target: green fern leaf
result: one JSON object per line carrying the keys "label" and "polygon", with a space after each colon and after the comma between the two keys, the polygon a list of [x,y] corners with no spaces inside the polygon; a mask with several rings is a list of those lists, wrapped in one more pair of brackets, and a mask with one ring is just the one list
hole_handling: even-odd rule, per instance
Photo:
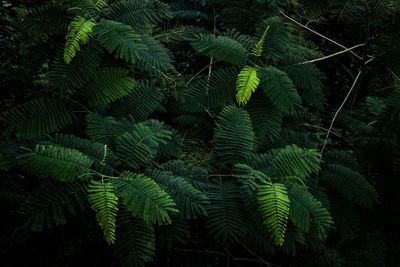
{"label": "green fern leaf", "polygon": [[115,193],[113,183],[106,181],[103,180],[99,181],[92,180],[88,190],[89,194],[88,199],[91,204],[94,211],[96,211],[96,218],[100,226],[104,232],[104,236],[106,240],[109,244],[114,244],[115,240],[115,228],[116,214],[118,210],[118,199]]}
{"label": "green fern leaf", "polygon": [[217,126],[214,137],[214,141],[216,153],[223,163],[233,163],[231,164],[245,162],[254,148],[254,135],[249,115],[245,110],[237,108],[238,107],[232,105],[224,108],[218,118]]}
{"label": "green fern leaf", "polygon": [[293,39],[291,35],[290,30],[287,24],[281,21],[279,17],[273,16],[275,17],[270,17],[262,21],[257,27],[256,32],[256,36],[261,39],[265,32],[265,29],[268,28],[268,38],[265,39],[263,43],[263,53],[269,57],[274,59],[278,59],[282,57],[288,50],[291,45]]}
{"label": "green fern leaf", "polygon": [[274,105],[284,112],[294,111],[295,107],[299,106],[301,103],[301,99],[296,89],[287,74],[281,71],[274,67],[268,66],[270,67],[260,68],[256,71],[260,80],[261,86]]}
{"label": "green fern leaf", "polygon": [[68,183],[56,181],[53,180],[42,183],[28,195],[23,203],[22,203],[20,211],[28,217],[22,226],[28,227],[33,231],[42,231],[46,227],[52,227],[66,224],[66,214],[76,214],[76,210],[84,211],[89,207],[87,200],[87,190],[88,186],[86,182],[81,180],[77,180]]}
{"label": "green fern leaf", "polygon": [[289,189],[290,209],[290,213],[289,217],[297,227],[301,230],[305,232],[310,232],[315,233],[317,237],[323,240],[327,237],[328,232],[333,222],[332,218],[328,210],[322,206],[321,202],[316,199],[311,193],[306,190],[301,186],[297,184],[292,184]]}
{"label": "green fern leaf", "polygon": [[158,223],[159,225],[172,223],[169,212],[180,212],[175,208],[175,204],[171,197],[164,191],[152,180],[146,176],[125,171],[120,176],[118,179],[113,179],[112,181],[115,185],[118,196],[122,198],[122,202],[127,209],[136,217],[141,218],[146,222],[155,224]]}
{"label": "green fern leaf", "polygon": [[174,200],[176,204],[182,218],[191,219],[196,219],[200,215],[207,215],[205,208],[209,203],[208,198],[200,191],[182,177],[174,176],[171,172],[167,171],[160,171],[155,169],[148,172],[148,176],[152,178],[159,184],[162,189],[168,193]]}
{"label": "green fern leaf", "polygon": [[215,58],[215,59],[236,65],[241,66],[245,64],[247,57],[247,52],[243,45],[236,41],[228,37],[224,36],[220,36],[216,37],[211,34],[198,34],[193,36],[196,38],[191,42],[192,47],[198,52],[204,55]]}
{"label": "green fern leaf", "polygon": [[257,67],[245,66],[240,72],[238,75],[236,83],[236,92],[237,90],[236,99],[238,104],[241,105],[246,105],[250,98],[252,93],[256,90],[260,82],[260,80],[257,75]]}
{"label": "green fern leaf", "polygon": [[131,116],[138,122],[142,121],[148,117],[160,104],[164,96],[160,88],[156,87],[154,83],[147,80],[143,80],[141,81],[137,81],[133,89],[129,94],[118,100],[112,103],[110,109],[114,115],[118,118],[124,117]]}
{"label": "green fern leaf", "polygon": [[256,43],[254,48],[252,50],[251,54],[257,57],[260,57],[263,51],[263,47],[264,41],[266,37],[268,31],[270,27],[271,26],[267,26],[267,27],[260,39],[258,43]]}
{"label": "green fern leaf", "polygon": [[115,53],[115,58],[123,59],[127,62],[134,64],[137,60],[139,56],[138,49],[148,50],[147,48],[141,41],[140,35],[135,32],[132,27],[115,21],[106,21],[96,24],[94,29],[94,33],[97,37],[97,40],[106,48],[109,53]]}
{"label": "green fern leaf", "polygon": [[266,183],[259,186],[258,197],[259,205],[261,213],[264,219],[264,223],[268,229],[271,233],[274,240],[275,244],[282,246],[284,242],[284,238],[286,230],[288,217],[289,216],[290,202],[287,192],[286,186],[282,184],[278,183]]}
{"label": "green fern leaf", "polygon": [[142,220],[132,217],[131,213],[122,207],[118,212],[117,221],[117,232],[118,238],[115,243],[116,253],[121,262],[123,267],[141,266],[145,266],[145,263],[153,260],[156,254],[155,233],[153,225],[147,223]]}
{"label": "green fern leaf", "polygon": [[131,131],[122,133],[121,135],[117,137],[116,144],[116,154],[119,159],[132,168],[136,169],[142,166],[148,165],[155,157],[158,152],[160,144],[165,144],[167,139],[171,139],[171,131],[164,129],[161,127],[155,127],[155,125],[151,126],[152,125],[147,126],[146,123],[138,123],[140,124],[133,125],[133,129]]}
{"label": "green fern leaf", "polygon": [[300,148],[293,144],[280,149],[272,150],[269,152],[274,158],[272,164],[274,168],[273,175],[279,177],[292,176],[296,176],[303,179],[307,178],[311,173],[317,173],[321,168],[320,164],[321,162],[319,151],[318,153],[316,149],[308,149]]}
{"label": "green fern leaf", "polygon": [[158,73],[162,71],[170,70],[174,70],[172,63],[172,55],[168,49],[162,45],[159,41],[148,35],[144,34],[140,35],[142,42],[148,49],[143,49],[139,48],[138,51],[139,57],[136,63],[136,67],[142,70],[145,70],[149,72],[156,72]]}
{"label": "green fern leaf", "polygon": [[238,242],[244,234],[244,225],[243,216],[241,210],[241,203],[242,201],[238,187],[231,182],[221,184],[212,186],[211,190],[208,190],[207,195],[212,203],[207,208],[208,215],[206,219],[206,226],[215,239],[224,242],[234,241]]}
{"label": "green fern leaf", "polygon": [[234,65],[233,67],[223,68],[213,71],[208,79],[207,77],[193,81],[188,88],[183,93],[183,110],[193,112],[200,111],[204,111],[205,108],[211,110],[233,104],[233,100],[235,95],[235,85],[239,69]]}
{"label": "green fern leaf", "polygon": [[121,98],[129,93],[132,89],[134,85],[134,79],[129,76],[129,71],[125,69],[121,68],[103,67],[105,68],[98,69],[94,75],[89,82],[88,86],[86,88],[85,93],[88,98],[89,104],[93,106],[97,105],[101,103],[107,104]]}
{"label": "green fern leaf", "polygon": [[4,121],[8,125],[2,135],[9,139],[14,132],[18,139],[29,139],[51,133],[73,122],[77,118],[72,112],[67,109],[64,102],[51,98],[38,98],[29,101],[9,111],[4,112],[0,117],[0,120]]}
{"label": "green fern leaf", "polygon": [[106,5],[107,4],[106,0],[97,0],[97,3],[96,1],[95,6],[96,10],[100,12],[103,8],[105,4]]}
{"label": "green fern leaf", "polygon": [[76,52],[80,50],[80,45],[86,44],[89,40],[92,34],[92,30],[95,25],[95,21],[93,19],[87,20],[81,16],[77,16],[73,20],[68,27],[68,33],[66,37],[66,41],[64,53],[64,59],[67,64],[71,61],[74,56],[75,56]]}
{"label": "green fern leaf", "polygon": [[63,60],[63,49],[58,52],[54,60],[50,65],[50,69],[48,74],[49,78],[48,87],[55,92],[59,92],[61,96],[69,96],[76,92],[77,88],[82,88],[90,79],[93,75],[100,64],[105,50],[102,47],[96,40],[93,40],[83,47],[80,52],[76,55],[75,59],[68,64]]}
{"label": "green fern leaf", "polygon": [[173,14],[170,10],[169,5],[157,0],[143,1],[134,1],[125,0],[114,3],[110,6],[109,15],[111,19],[118,21],[131,26],[137,29],[148,27],[151,25],[158,24],[164,20],[162,19],[168,19],[172,18]]}
{"label": "green fern leaf", "polygon": [[53,145],[37,145],[33,151],[23,154],[20,156],[23,160],[22,166],[32,173],[41,178],[51,177],[61,181],[71,181],[81,174],[89,173],[89,170],[93,162],[84,154],[74,149]]}

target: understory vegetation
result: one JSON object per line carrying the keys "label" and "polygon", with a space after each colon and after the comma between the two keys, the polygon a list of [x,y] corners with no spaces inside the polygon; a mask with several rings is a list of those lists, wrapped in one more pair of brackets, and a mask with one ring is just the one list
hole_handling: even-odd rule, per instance
{"label": "understory vegetation", "polygon": [[1,257],[3,266],[381,266],[400,266],[400,238],[398,234],[400,205],[399,185],[400,167],[400,1],[396,0],[170,0],[52,0],[30,1],[1,1],[1,87],[0,196],[3,206],[3,226],[1,230]]}

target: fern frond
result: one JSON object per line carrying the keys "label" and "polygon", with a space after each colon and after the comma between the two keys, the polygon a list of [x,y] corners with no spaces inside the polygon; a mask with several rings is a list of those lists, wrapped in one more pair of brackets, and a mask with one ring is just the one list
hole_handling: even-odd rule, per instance
{"label": "fern frond", "polygon": [[104,232],[104,236],[108,244],[114,244],[115,240],[115,228],[116,214],[118,210],[118,198],[115,193],[114,185],[111,182],[103,180],[103,176],[101,181],[92,180],[88,190],[88,199],[94,211],[96,211],[96,218],[100,226]]}
{"label": "fern frond", "polygon": [[[107,152],[105,160],[103,162],[104,156],[104,144],[92,140],[84,139],[80,138],[73,135],[56,134],[49,138],[51,144],[56,144],[62,147],[70,148],[75,149],[81,152],[90,159],[94,163],[92,167],[102,169],[100,165],[105,165],[109,167],[112,166],[117,166],[118,162],[113,152],[107,147]],[[103,173],[105,170],[98,170],[98,172]],[[48,141],[43,142],[45,145]],[[109,174],[112,175],[112,173]]]}
{"label": "fern frond", "polygon": [[232,105],[224,108],[218,118],[217,126],[214,137],[214,141],[216,153],[223,163],[238,163],[245,162],[249,156],[250,152],[254,150],[254,135],[249,115],[245,110],[237,108],[238,107]]}
{"label": "fern frond", "polygon": [[62,181],[71,181],[81,174],[89,173],[89,169],[93,163],[92,160],[77,150],[54,145],[36,145],[34,150],[30,152],[22,154],[20,157],[23,159],[22,166],[32,173],[41,178],[51,177],[54,179]]}
{"label": "fern frond", "polygon": [[86,133],[89,137],[95,141],[105,144],[110,145],[115,143],[114,137],[120,132],[119,129],[120,123],[113,117],[109,116],[104,118],[99,115],[95,113],[89,113],[86,117]]}
{"label": "fern frond", "polygon": [[254,48],[252,50],[251,54],[257,57],[260,57],[262,55],[264,42],[265,39],[268,31],[270,27],[271,26],[267,26],[267,27],[264,32],[259,41],[259,42],[256,43]]}
{"label": "fern frond", "polygon": [[236,83],[236,92],[237,90],[236,97],[237,103],[240,105],[246,105],[250,98],[252,93],[254,93],[258,86],[260,82],[260,80],[257,74],[258,67],[245,66],[240,72],[238,75]]}
{"label": "fern frond", "polygon": [[290,202],[287,192],[286,186],[282,184],[278,183],[265,183],[260,186],[258,193],[258,199],[259,203],[260,211],[264,219],[264,223],[268,228],[271,233],[276,245],[282,246],[284,242],[284,238],[286,230],[288,217],[289,216]]}
{"label": "fern frond", "polygon": [[294,111],[295,108],[301,104],[301,100],[292,82],[285,72],[283,72],[274,67],[268,66],[270,67],[261,68],[257,69],[257,74],[259,78],[261,86],[274,105],[282,111],[287,112]]}
{"label": "fern frond", "polygon": [[97,105],[101,103],[107,104],[121,98],[129,93],[132,89],[134,85],[134,79],[129,75],[129,71],[125,69],[121,68],[103,67],[105,68],[98,69],[89,82],[88,86],[86,88],[85,93],[88,98],[89,104],[93,106]]}
{"label": "fern frond", "polygon": [[77,209],[84,210],[89,207],[87,200],[87,183],[80,180],[75,180],[75,181],[68,183],[56,181],[47,181],[41,184],[29,195],[21,206],[21,212],[27,215],[28,217],[24,223],[24,227],[28,227],[33,231],[41,231],[46,227],[50,228],[54,226],[63,225],[66,223],[66,214],[75,214]]}
{"label": "fern frond", "polygon": [[167,139],[171,139],[171,131],[162,128],[148,127],[145,123],[141,123],[133,126],[133,130],[129,132],[125,132],[118,136],[116,142],[116,156],[122,161],[132,168],[136,169],[140,167],[150,163],[153,158],[157,155],[160,144],[165,144]]}
{"label": "fern frond", "polygon": [[103,8],[105,4],[106,5],[107,4],[106,0],[97,0],[95,4],[95,6],[96,10],[100,12]]}
{"label": "fern frond", "polygon": [[366,104],[369,111],[371,113],[374,115],[379,116],[385,108],[386,106],[383,100],[379,98],[375,97],[371,97],[369,95],[366,99]]}
{"label": "fern frond", "polygon": [[153,83],[147,80],[144,80],[136,82],[134,87],[130,93],[122,98],[112,103],[110,108],[113,114],[120,118],[123,117],[131,116],[138,122],[142,121],[148,117],[159,105],[164,96],[160,89]]}
{"label": "fern frond", "polygon": [[256,144],[257,150],[264,149],[266,148],[265,143],[274,143],[279,140],[281,132],[281,127],[283,120],[283,115],[281,111],[275,107],[266,95],[262,90],[257,90],[251,99],[248,103],[245,108],[248,112],[253,126],[256,139]]}
{"label": "fern frond", "polygon": [[289,189],[290,208],[290,212],[289,217],[297,227],[301,230],[305,232],[315,232],[316,236],[321,239],[325,239],[330,228],[333,223],[332,217],[327,209],[323,207],[321,203],[310,193],[301,186],[297,184],[292,184]]}
{"label": "fern frond", "polygon": [[64,60],[67,64],[71,62],[72,58],[75,56],[76,52],[80,50],[80,45],[83,45],[89,42],[89,40],[92,35],[92,30],[95,25],[95,21],[92,19],[87,20],[81,16],[77,16],[73,20],[68,27],[68,33],[66,37],[66,41],[64,53]]}
{"label": "fern frond", "polygon": [[312,173],[317,173],[321,168],[320,163],[321,163],[319,151],[318,153],[316,149],[306,149],[300,148],[295,145],[291,145],[281,149],[272,150],[269,152],[274,158],[272,164],[276,170],[273,173],[273,175],[278,177],[291,176],[296,176],[303,179],[308,177]]}
{"label": "fern frond", "polygon": [[157,71],[157,73],[168,70],[174,70],[172,63],[172,55],[169,50],[165,47],[157,40],[147,35],[143,34],[139,36],[141,37],[142,43],[148,48],[144,49],[139,48],[138,51],[139,57],[136,63],[136,67],[142,70],[147,70],[145,71],[152,72]]}
{"label": "fern frond", "polygon": [[68,96],[74,94],[77,88],[82,88],[90,79],[95,72],[97,67],[100,65],[104,51],[100,44],[95,40],[93,40],[83,47],[80,52],[75,57],[75,59],[68,64],[63,60],[63,52],[59,51],[56,56],[54,61],[50,65],[48,87],[55,92],[59,92],[61,96]]}
{"label": "fern frond", "polygon": [[291,46],[292,38],[289,28],[286,23],[280,20],[280,18],[275,16],[276,17],[271,17],[264,20],[257,26],[256,35],[260,40],[265,33],[265,29],[268,28],[268,38],[265,39],[263,43],[263,52],[265,55],[274,59],[278,59],[287,53],[288,48]]}
{"label": "fern frond", "polygon": [[162,189],[168,193],[174,200],[180,213],[181,217],[188,219],[196,219],[198,216],[207,215],[205,208],[209,203],[207,196],[205,195],[182,177],[174,176],[171,172],[167,171],[162,171],[154,169],[154,170],[148,172],[148,176],[158,183]]}
{"label": "fern frond", "polygon": [[195,39],[191,43],[192,47],[199,53],[216,59],[222,61],[236,65],[241,66],[245,64],[247,57],[247,52],[243,45],[231,38],[224,36],[220,36],[216,37],[211,34],[194,34]]}
{"label": "fern frond", "polygon": [[224,242],[234,241],[238,241],[243,237],[244,233],[243,225],[244,224],[241,211],[241,196],[238,188],[233,182],[226,182],[226,183],[215,185],[208,191],[207,195],[212,203],[208,206],[207,211],[208,215],[206,219],[206,226],[209,230],[216,240]]}
{"label": "fern frond", "polygon": [[158,167],[165,171],[169,171],[176,176],[183,177],[196,188],[205,193],[208,189],[209,183],[209,179],[207,170],[201,167],[195,166],[191,164],[187,164],[183,161],[179,160],[172,160],[162,164]]}
{"label": "fern frond", "polygon": [[173,14],[170,10],[169,5],[164,3],[157,0],[143,1],[134,1],[122,0],[124,1],[119,1],[110,5],[110,8],[108,16],[113,20],[118,21],[131,26],[135,29],[140,28],[148,27],[149,25],[158,24],[164,20],[162,19],[168,19],[172,18]]}
{"label": "fern frond", "polygon": [[367,181],[365,177],[355,170],[349,167],[339,164],[333,162],[328,165],[328,171],[321,179],[332,186],[340,192],[350,200],[362,206],[371,207],[373,203],[378,200],[378,195],[374,187]]}
{"label": "fern frond", "polygon": [[147,223],[142,220],[135,218],[125,209],[123,208],[118,211],[117,222],[117,229],[116,229],[118,237],[115,244],[117,257],[120,258],[123,267],[140,266],[145,266],[145,263],[153,260],[156,251],[155,242],[155,236],[154,227],[150,224]]}
{"label": "fern frond", "polygon": [[139,56],[138,49],[148,50],[147,48],[141,41],[140,35],[135,32],[132,27],[115,21],[108,21],[110,20],[98,23],[94,28],[94,33],[97,37],[97,40],[106,48],[109,53],[115,53],[115,58],[123,59],[127,62],[134,64],[137,60]]}
{"label": "fern frond", "polygon": [[191,83],[188,89],[185,90],[182,97],[184,102],[183,110],[192,112],[199,111],[204,111],[205,108],[209,110],[214,110],[215,108],[222,107],[233,104],[235,93],[235,83],[237,79],[237,75],[239,71],[237,67],[220,68],[212,72],[208,80],[208,77],[196,80]]}
{"label": "fern frond", "polygon": [[9,111],[4,112],[1,114],[0,119],[6,123],[7,127],[2,134],[7,138],[10,138],[14,132],[18,139],[29,139],[51,133],[73,122],[77,118],[72,112],[67,109],[64,102],[51,98],[38,98],[29,101]]}
{"label": "fern frond", "polygon": [[114,179],[111,181],[115,184],[117,195],[121,198],[124,205],[134,216],[142,219],[148,223],[163,225],[161,224],[170,224],[171,222],[170,213],[180,212],[175,208],[176,205],[171,197],[164,191],[152,180],[146,176],[125,171],[120,176],[118,179]]}

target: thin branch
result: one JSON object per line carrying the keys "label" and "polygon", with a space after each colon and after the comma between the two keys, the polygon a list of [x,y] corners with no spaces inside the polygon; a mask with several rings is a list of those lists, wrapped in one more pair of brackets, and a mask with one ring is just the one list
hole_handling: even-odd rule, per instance
{"label": "thin branch", "polygon": [[204,67],[191,78],[186,84],[187,87],[192,81],[194,79],[199,75],[211,65],[209,64]]}
{"label": "thin branch", "polygon": [[[208,75],[207,80],[206,93],[208,96],[209,88],[210,80],[212,71],[213,59],[213,57],[210,58],[210,59]],[[216,16],[215,7],[213,8],[214,20],[214,24],[213,35],[215,39],[216,33]]]}
{"label": "thin branch", "polygon": [[249,252],[254,256],[258,258],[261,262],[270,267],[272,267],[272,265],[259,256],[251,250],[244,244],[241,242],[239,243]]}
{"label": "thin branch", "polygon": [[[328,131],[328,129],[317,125],[313,125],[306,123],[305,123],[301,125],[310,127],[315,128],[326,131],[327,133]],[[332,135],[333,134],[336,136],[341,138],[342,137],[341,135],[336,133],[332,131]]]}
{"label": "thin branch", "polygon": [[336,56],[344,53],[349,52],[354,49],[365,45],[365,43],[362,43],[346,49],[335,53],[330,55],[315,59],[299,63],[297,65],[307,64],[316,62],[320,61]]}
{"label": "thin branch", "polygon": [[356,56],[357,58],[362,59],[362,57],[361,57],[350,49],[339,43],[319,33],[304,25],[298,22],[294,19],[285,14],[284,12],[280,11],[281,16],[282,15],[289,20],[298,25],[321,37],[347,50],[352,54]]}
{"label": "thin branch", "polygon": [[321,159],[325,148],[331,131],[335,120],[337,116],[345,104],[350,95],[355,87],[362,73],[362,71],[360,70],[357,75],[351,87],[342,103],[338,109],[335,113],[325,138],[323,146],[320,153],[320,154]]}

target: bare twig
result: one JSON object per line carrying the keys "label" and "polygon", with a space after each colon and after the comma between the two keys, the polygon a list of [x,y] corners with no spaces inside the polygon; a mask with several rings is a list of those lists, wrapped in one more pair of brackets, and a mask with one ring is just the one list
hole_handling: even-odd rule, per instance
{"label": "bare twig", "polygon": [[204,67],[191,78],[186,84],[187,87],[192,81],[194,79],[199,75],[211,65],[209,64]]}
{"label": "bare twig", "polygon": [[323,146],[320,153],[320,154],[321,159],[325,148],[331,131],[335,120],[337,116],[345,104],[350,95],[355,87],[362,73],[362,71],[360,70],[357,75],[351,87],[342,103],[338,109],[335,113],[325,138]]}
{"label": "bare twig", "polygon": [[239,243],[249,252],[254,256],[258,258],[261,262],[270,267],[272,267],[272,265],[259,256],[251,250],[244,244],[241,242]]}
{"label": "bare twig", "polygon": [[[317,125],[313,125],[306,123],[304,123],[303,126],[306,126],[310,127],[315,128],[326,131],[327,133],[328,129]],[[331,133],[338,137],[342,137],[341,135],[334,132]]]}
{"label": "bare twig", "polygon": [[354,49],[365,45],[365,43],[361,44],[359,44],[341,51],[335,53],[330,55],[315,59],[299,63],[297,65],[307,64],[316,62],[320,61],[336,56],[344,53],[349,52]]}
{"label": "bare twig", "polygon": [[280,14],[289,20],[298,25],[319,36],[343,48],[350,52],[352,54],[356,56],[357,58],[362,59],[362,57],[357,54],[350,49],[339,43],[325,36],[298,22],[294,19],[285,14],[284,12],[280,11]]}
{"label": "bare twig", "polygon": [[[210,59],[208,75],[207,79],[206,94],[208,94],[209,89],[209,85],[211,76],[213,61],[213,57],[210,58]],[[214,18],[214,28],[213,33],[215,39],[216,33],[216,14],[215,7],[213,8]]]}

